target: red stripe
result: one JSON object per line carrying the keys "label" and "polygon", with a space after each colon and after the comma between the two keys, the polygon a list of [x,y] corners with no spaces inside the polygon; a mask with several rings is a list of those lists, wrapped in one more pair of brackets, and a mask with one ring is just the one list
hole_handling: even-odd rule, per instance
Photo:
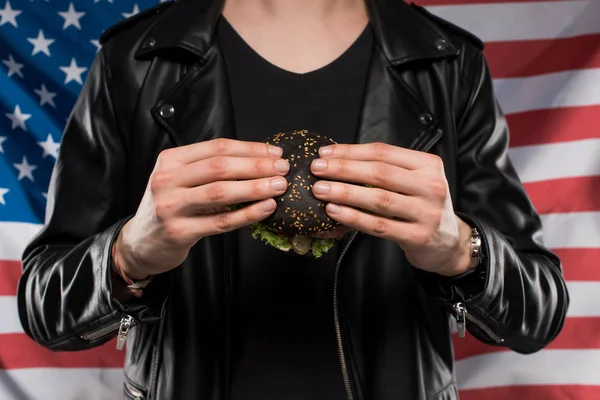
{"label": "red stripe", "polygon": [[538,182],[525,183],[524,186],[535,207],[540,214],[596,211],[600,210],[600,176],[556,179]]}
{"label": "red stripe", "polygon": [[558,255],[562,262],[563,266],[563,272],[564,276],[567,281],[600,281],[600,268],[597,267],[600,263],[600,248],[585,248],[581,249],[573,248],[568,249],[555,249],[554,252]]}
{"label": "red stripe", "polygon": [[539,40],[531,40],[496,42],[487,42],[484,52],[494,78],[522,77],[576,69],[591,68],[600,68],[600,53],[599,48],[600,34],[591,34],[567,38],[559,38]]}
{"label": "red stripe", "polygon": [[41,368],[122,368],[124,364],[124,351],[117,351],[115,347],[115,340],[111,341],[104,345],[93,349],[74,352],[53,352],[43,347],[32,340],[24,334],[2,334],[0,337],[0,369]]}
{"label": "red stripe", "polygon": [[510,140],[510,146],[514,147],[541,144],[557,143],[594,138],[600,138],[600,124],[598,124],[598,115],[600,115],[600,104],[591,106],[570,107],[532,111],[507,115],[507,121],[511,133]]}
{"label": "red stripe", "polygon": [[[548,349],[600,349],[600,322],[600,317],[568,317],[562,330],[556,339],[547,346]],[[454,333],[452,339],[453,339],[455,354],[455,359],[459,360],[478,355],[491,353],[512,351],[505,347],[490,346],[479,341],[468,333],[464,338],[460,338]]]}
{"label": "red stripe", "polygon": [[519,2],[528,3],[540,2],[565,1],[578,1],[576,0],[416,0],[415,3],[422,6],[450,5],[486,4],[497,3],[521,3]]}
{"label": "red stripe", "polygon": [[17,291],[17,287],[18,281],[22,271],[21,268],[21,262],[19,261],[0,260],[0,296],[15,296]]}
{"label": "red stripe", "polygon": [[566,385],[542,385],[538,386],[520,386],[498,387],[470,390],[460,390],[460,400],[505,400],[509,399],[520,400],[595,400],[600,398],[600,386]]}

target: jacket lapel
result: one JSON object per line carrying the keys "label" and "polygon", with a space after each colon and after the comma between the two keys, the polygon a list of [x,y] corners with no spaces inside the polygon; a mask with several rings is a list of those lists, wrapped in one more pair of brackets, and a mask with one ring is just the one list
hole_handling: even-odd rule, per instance
{"label": "jacket lapel", "polygon": [[196,64],[173,88],[170,92],[153,107],[152,113],[155,119],[164,126],[178,146],[219,138],[235,138],[235,129],[229,87],[224,60],[218,46],[212,46],[204,57],[205,62],[200,65]]}

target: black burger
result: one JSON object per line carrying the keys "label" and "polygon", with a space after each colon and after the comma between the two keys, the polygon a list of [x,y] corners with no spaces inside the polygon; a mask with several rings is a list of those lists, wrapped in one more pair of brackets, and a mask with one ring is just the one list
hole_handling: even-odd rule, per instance
{"label": "black burger", "polygon": [[300,255],[311,255],[317,258],[320,257],[332,248],[336,239],[344,235],[349,229],[330,218],[325,211],[325,203],[313,196],[312,187],[317,180],[311,173],[310,168],[311,162],[318,157],[318,151],[320,147],[335,144],[333,140],[325,136],[305,130],[279,133],[268,139],[267,143],[283,148],[283,158],[289,162],[290,168],[287,178],[288,182],[288,189],[283,195],[276,197],[277,207],[274,213],[259,223],[250,226],[252,237],[283,251],[292,251]]}

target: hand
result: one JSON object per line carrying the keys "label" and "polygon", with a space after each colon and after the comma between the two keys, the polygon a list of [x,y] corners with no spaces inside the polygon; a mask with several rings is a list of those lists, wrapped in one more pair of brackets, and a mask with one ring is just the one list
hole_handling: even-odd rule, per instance
{"label": "hand", "polygon": [[312,188],[316,197],[329,203],[326,208],[328,215],[342,224],[371,235],[395,241],[404,250],[408,259],[414,267],[447,276],[457,275],[467,270],[470,264],[469,243],[471,228],[455,215],[441,158],[434,155],[379,143],[354,145],[334,145],[321,148],[319,154],[321,158],[313,161],[311,168],[314,175],[324,180],[316,182]]}
{"label": "hand", "polygon": [[[284,176],[290,168],[288,162],[281,158],[283,149],[263,143],[246,142],[224,139],[218,139],[165,150],[160,153],[144,194],[135,216],[125,224],[117,240],[117,256],[122,262],[121,267],[127,275],[136,280],[168,271],[183,262],[192,246],[204,237],[234,230],[262,220],[269,216],[276,208],[274,197],[284,193],[288,185]],[[256,201],[256,203],[235,211],[229,211],[228,205]]]}

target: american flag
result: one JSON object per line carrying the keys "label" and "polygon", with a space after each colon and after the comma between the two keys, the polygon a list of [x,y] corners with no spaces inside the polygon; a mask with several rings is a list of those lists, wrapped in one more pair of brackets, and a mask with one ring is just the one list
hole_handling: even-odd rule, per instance
{"label": "american flag", "polygon": [[[561,256],[572,302],[562,334],[546,349],[527,357],[501,348],[491,348],[470,337],[455,340],[456,372],[462,400],[499,399],[587,400],[600,399],[600,195],[600,0],[543,1],[531,0],[419,0],[432,12],[477,34],[486,44],[485,52],[493,74],[496,92],[511,127],[511,157],[536,207],[542,215],[546,244]],[[155,0],[0,0],[0,400],[115,399],[121,391],[123,357],[112,342],[98,349],[72,353],[52,353],[25,337],[17,316],[16,287],[20,272],[20,258],[25,245],[43,225],[47,187],[65,123],[99,46],[98,37],[107,27],[160,2]]]}

